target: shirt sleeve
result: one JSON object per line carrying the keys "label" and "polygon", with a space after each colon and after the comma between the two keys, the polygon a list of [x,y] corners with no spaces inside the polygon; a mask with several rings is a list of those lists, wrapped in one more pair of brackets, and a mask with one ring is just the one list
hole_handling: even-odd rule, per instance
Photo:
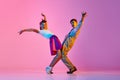
{"label": "shirt sleeve", "polygon": [[48,39],[53,35],[53,33],[47,30],[41,30],[40,29],[39,34]]}

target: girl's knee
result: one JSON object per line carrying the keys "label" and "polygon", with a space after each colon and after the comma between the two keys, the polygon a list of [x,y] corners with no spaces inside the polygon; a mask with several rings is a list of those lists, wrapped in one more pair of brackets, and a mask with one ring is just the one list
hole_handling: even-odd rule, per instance
{"label": "girl's knee", "polygon": [[58,52],[56,56],[57,58],[61,58],[62,56],[61,52]]}

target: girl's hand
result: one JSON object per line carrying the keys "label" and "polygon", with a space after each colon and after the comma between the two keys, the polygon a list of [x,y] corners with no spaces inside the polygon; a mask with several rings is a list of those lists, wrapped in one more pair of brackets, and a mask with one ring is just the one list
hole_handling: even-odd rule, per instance
{"label": "girl's hand", "polygon": [[18,32],[19,34],[20,35],[25,31],[21,30]]}

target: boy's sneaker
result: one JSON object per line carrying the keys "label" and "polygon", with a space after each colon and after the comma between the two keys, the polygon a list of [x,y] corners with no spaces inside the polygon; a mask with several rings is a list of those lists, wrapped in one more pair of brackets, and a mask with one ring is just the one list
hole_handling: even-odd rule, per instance
{"label": "boy's sneaker", "polygon": [[67,74],[71,74],[76,71],[77,71],[77,68],[75,66],[73,69],[69,69],[71,70],[67,72]]}

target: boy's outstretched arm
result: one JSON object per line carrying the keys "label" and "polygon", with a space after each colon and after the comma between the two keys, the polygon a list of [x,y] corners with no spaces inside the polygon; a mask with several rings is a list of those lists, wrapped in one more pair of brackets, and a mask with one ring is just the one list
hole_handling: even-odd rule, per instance
{"label": "boy's outstretched arm", "polygon": [[24,32],[34,32],[38,33],[40,32],[36,29],[31,28],[29,29],[25,29],[21,30],[18,32],[20,35]]}
{"label": "boy's outstretched arm", "polygon": [[87,16],[87,12],[82,12],[82,15],[81,22],[84,22],[85,17]]}
{"label": "boy's outstretched arm", "polygon": [[70,35],[73,36],[75,35],[78,30],[80,30],[81,27],[84,22],[84,20],[87,14],[87,12],[82,12],[81,15],[82,13],[82,17],[77,26],[78,27],[76,27],[71,31]]}
{"label": "boy's outstretched arm", "polygon": [[82,17],[77,26],[76,29],[79,30],[84,22],[85,17],[87,16],[87,12],[82,12],[81,15],[82,13]]}

